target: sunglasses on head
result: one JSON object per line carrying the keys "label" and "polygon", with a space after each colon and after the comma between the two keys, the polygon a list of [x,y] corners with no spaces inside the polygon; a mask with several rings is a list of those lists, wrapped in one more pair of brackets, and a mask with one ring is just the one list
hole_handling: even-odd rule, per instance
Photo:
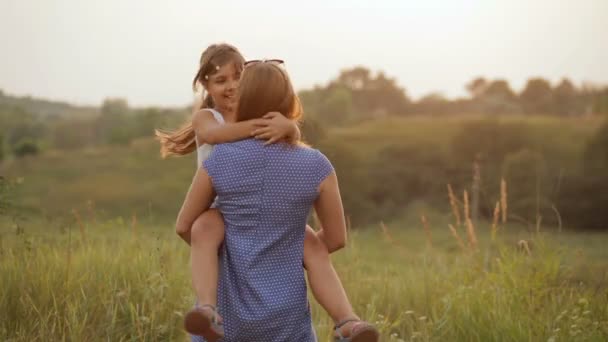
{"label": "sunglasses on head", "polygon": [[245,62],[244,65],[246,67],[254,65],[261,63],[271,63],[276,65],[280,65],[284,64],[284,60],[280,59],[263,59],[261,60],[257,59],[255,60],[250,60]]}

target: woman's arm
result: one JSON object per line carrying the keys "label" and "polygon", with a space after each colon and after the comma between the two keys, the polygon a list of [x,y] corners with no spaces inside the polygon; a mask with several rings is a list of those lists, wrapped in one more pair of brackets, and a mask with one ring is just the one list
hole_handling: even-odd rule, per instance
{"label": "woman's arm", "polygon": [[202,168],[198,168],[179,213],[176,222],[176,232],[186,243],[190,244],[190,234],[192,225],[197,218],[206,210],[209,208],[216,195],[212,185],[211,179],[206,170]]}
{"label": "woman's arm", "polygon": [[346,243],[346,226],[343,207],[338,184],[336,173],[332,172],[326,179],[321,182],[319,195],[314,205],[317,216],[321,224],[322,229],[317,232],[317,236],[324,242],[327,248],[330,253],[334,252],[344,247]]}

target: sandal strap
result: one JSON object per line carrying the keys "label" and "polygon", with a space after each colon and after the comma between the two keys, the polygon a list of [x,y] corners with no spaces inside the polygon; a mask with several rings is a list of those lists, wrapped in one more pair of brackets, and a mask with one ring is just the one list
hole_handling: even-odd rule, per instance
{"label": "sandal strap", "polygon": [[342,327],[346,324],[352,322],[361,322],[361,319],[353,318],[348,318],[350,319],[345,319],[339,322],[334,326],[334,330]]}
{"label": "sandal strap", "polygon": [[217,310],[215,306],[210,304],[206,304],[199,306],[200,311],[201,310],[205,308],[210,308],[213,314],[212,317],[212,323],[217,324],[218,324],[218,320],[217,318],[218,314]]}
{"label": "sandal strap", "polygon": [[344,339],[345,338],[342,334],[340,330],[340,328],[347,324],[347,323],[354,322],[361,322],[361,320],[356,318],[348,318],[350,319],[346,319],[339,322],[334,326],[334,332],[336,337],[340,339]]}

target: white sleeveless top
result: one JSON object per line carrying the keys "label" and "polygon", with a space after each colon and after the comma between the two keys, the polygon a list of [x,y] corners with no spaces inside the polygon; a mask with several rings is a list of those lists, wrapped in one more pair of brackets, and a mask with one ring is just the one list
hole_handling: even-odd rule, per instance
{"label": "white sleeveless top", "polygon": [[[197,167],[200,167],[204,161],[208,158],[210,154],[213,149],[213,145],[207,144],[199,144],[198,139],[199,138],[195,138],[197,147]],[[221,113],[214,109],[208,108],[204,109],[211,112],[218,123],[224,125],[225,121]]]}

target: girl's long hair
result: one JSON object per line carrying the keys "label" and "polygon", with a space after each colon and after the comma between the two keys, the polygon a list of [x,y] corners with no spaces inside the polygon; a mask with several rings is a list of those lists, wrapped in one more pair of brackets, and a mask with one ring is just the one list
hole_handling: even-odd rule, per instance
{"label": "girl's long hair", "polygon": [[[213,44],[206,49],[201,55],[198,69],[191,86],[196,93],[201,84],[204,88],[207,84],[209,77],[216,73],[219,68],[229,63],[234,63],[238,70],[243,69],[244,58],[237,48],[229,44]],[[169,155],[184,155],[192,152],[196,150],[196,142],[194,129],[191,120],[175,131],[168,131],[156,129],[155,134],[161,145],[160,151],[163,158]],[[201,103],[194,106],[193,113],[203,108],[213,108],[215,105],[211,96],[207,94]]]}

